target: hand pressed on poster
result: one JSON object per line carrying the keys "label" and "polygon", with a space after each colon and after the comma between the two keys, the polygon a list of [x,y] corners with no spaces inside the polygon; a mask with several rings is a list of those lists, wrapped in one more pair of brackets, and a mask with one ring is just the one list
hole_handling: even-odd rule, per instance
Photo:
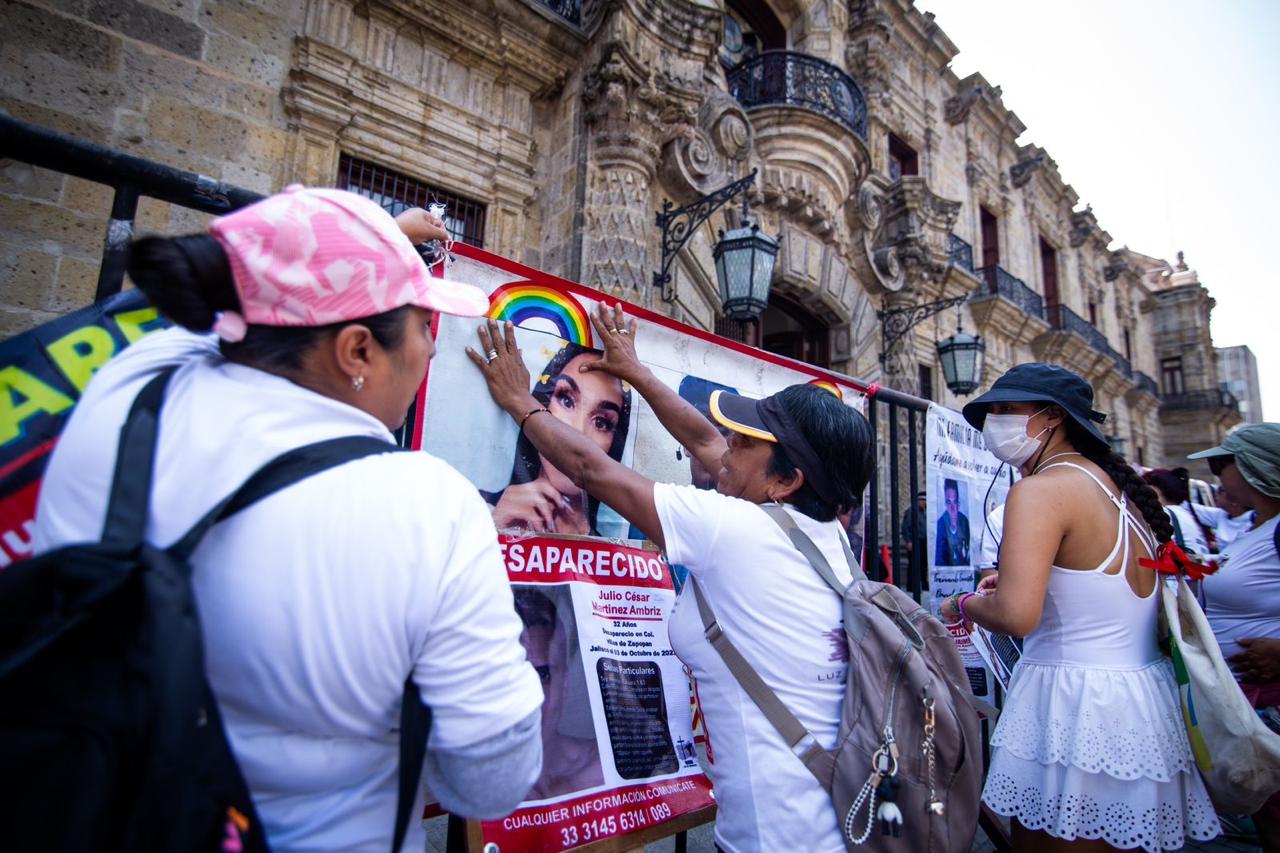
{"label": "hand pressed on poster", "polygon": [[[630,422],[631,394],[622,381],[602,371],[592,371],[588,366],[600,360],[601,352],[566,342],[552,357],[533,385],[521,358],[494,360],[487,373],[495,400],[504,408],[521,408],[530,417],[551,416],[579,430],[615,460],[621,460]],[[598,535],[596,520],[600,504],[540,454],[522,434],[518,437],[509,485],[497,492],[481,492],[494,509],[494,522],[497,529],[521,529],[543,533]],[[485,354],[500,347],[511,353],[519,353],[513,325],[509,322],[501,333],[493,320],[478,333]],[[468,347],[467,354],[477,365],[487,364],[484,357]]]}

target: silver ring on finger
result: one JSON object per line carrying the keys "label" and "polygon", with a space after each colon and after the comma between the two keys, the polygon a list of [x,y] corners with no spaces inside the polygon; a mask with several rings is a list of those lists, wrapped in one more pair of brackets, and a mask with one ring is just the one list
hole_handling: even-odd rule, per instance
{"label": "silver ring on finger", "polygon": [[496,350],[491,349],[486,352],[486,363],[491,363],[498,358],[498,354]]}
{"label": "silver ring on finger", "polygon": [[629,334],[629,330],[627,329],[619,329],[617,330],[618,334],[627,335]]}

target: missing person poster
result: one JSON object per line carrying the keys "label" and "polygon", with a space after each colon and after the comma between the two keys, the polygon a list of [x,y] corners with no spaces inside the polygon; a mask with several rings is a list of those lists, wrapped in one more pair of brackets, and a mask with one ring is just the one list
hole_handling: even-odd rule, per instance
{"label": "missing person poster", "polygon": [[[695,745],[699,709],[682,666],[668,643],[666,624],[684,575],[682,567],[669,565],[624,518],[580,490],[521,437],[516,424],[492,402],[481,374],[465,355],[464,347],[479,349],[477,329],[483,320],[438,316],[434,327],[437,349],[412,418],[411,443],[445,459],[473,482],[492,508],[524,629],[521,641],[543,680],[544,771],[525,803],[506,819],[481,823],[484,842],[505,850],[563,850],[654,827],[714,803]],[[581,365],[601,355],[590,320],[604,294],[466,246],[457,246],[444,276],[477,285],[490,295],[490,317],[513,323],[535,397],[553,416],[581,431],[612,458],[654,480],[714,489],[716,478],[667,433],[643,399],[630,386],[602,372],[580,372]],[[732,342],[623,302],[626,315],[637,320],[635,345],[638,356],[661,380],[709,418],[709,397],[718,389],[760,398],[797,383],[816,384],[861,411],[865,388],[850,379]]]}
{"label": "missing person poster", "polygon": [[[936,615],[944,598],[976,589],[978,571],[996,566],[1005,498],[1012,483],[1011,470],[987,450],[982,434],[967,423],[959,412],[930,404],[926,421],[927,533],[928,537],[930,608]],[[997,667],[1005,658],[990,651],[993,643],[1010,642],[1002,635],[971,636],[961,625],[949,626],[963,660],[975,695],[984,698],[992,696],[991,676],[993,672],[1007,685],[1007,671]]]}
{"label": "missing person poster", "polygon": [[482,823],[483,840],[503,850],[562,850],[655,825],[711,804],[710,784],[701,771],[694,747],[688,681],[669,644],[665,625],[676,596],[669,567],[657,552],[586,538],[503,535],[501,540],[518,613],[524,625],[520,640],[543,683],[543,771],[525,803],[507,818]]}

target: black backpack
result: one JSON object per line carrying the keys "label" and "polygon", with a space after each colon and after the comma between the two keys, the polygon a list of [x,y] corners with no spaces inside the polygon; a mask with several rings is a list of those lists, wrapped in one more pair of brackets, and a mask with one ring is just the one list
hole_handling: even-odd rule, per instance
{"label": "black backpack", "polygon": [[[211,526],[262,498],[315,473],[364,456],[398,449],[366,435],[333,439],[289,451],[266,464],[196,524],[178,543],[165,550],[144,542],[159,414],[171,369],[150,380],[134,401],[123,428],[101,542],[65,546],[0,571],[0,831],[7,851],[190,851],[239,850],[255,853],[269,849],[248,789],[228,745],[216,702],[205,677],[201,627],[191,585],[190,555]],[[402,844],[421,771],[430,718],[411,680],[407,678],[401,716],[400,787],[393,850]]]}

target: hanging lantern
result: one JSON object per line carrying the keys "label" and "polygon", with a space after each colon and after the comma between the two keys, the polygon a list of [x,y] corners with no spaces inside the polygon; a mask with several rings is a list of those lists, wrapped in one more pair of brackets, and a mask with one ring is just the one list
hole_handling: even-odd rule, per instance
{"label": "hanging lantern", "polygon": [[972,393],[980,386],[985,345],[981,338],[957,330],[955,334],[937,343],[936,347],[947,387],[954,394],[964,396]]}
{"label": "hanging lantern", "polygon": [[779,246],[777,241],[767,235],[760,233],[758,224],[747,225],[745,221],[742,226],[727,233],[721,231],[713,252],[717,277],[725,316],[731,320],[742,321],[756,318],[767,305],[773,271]]}

